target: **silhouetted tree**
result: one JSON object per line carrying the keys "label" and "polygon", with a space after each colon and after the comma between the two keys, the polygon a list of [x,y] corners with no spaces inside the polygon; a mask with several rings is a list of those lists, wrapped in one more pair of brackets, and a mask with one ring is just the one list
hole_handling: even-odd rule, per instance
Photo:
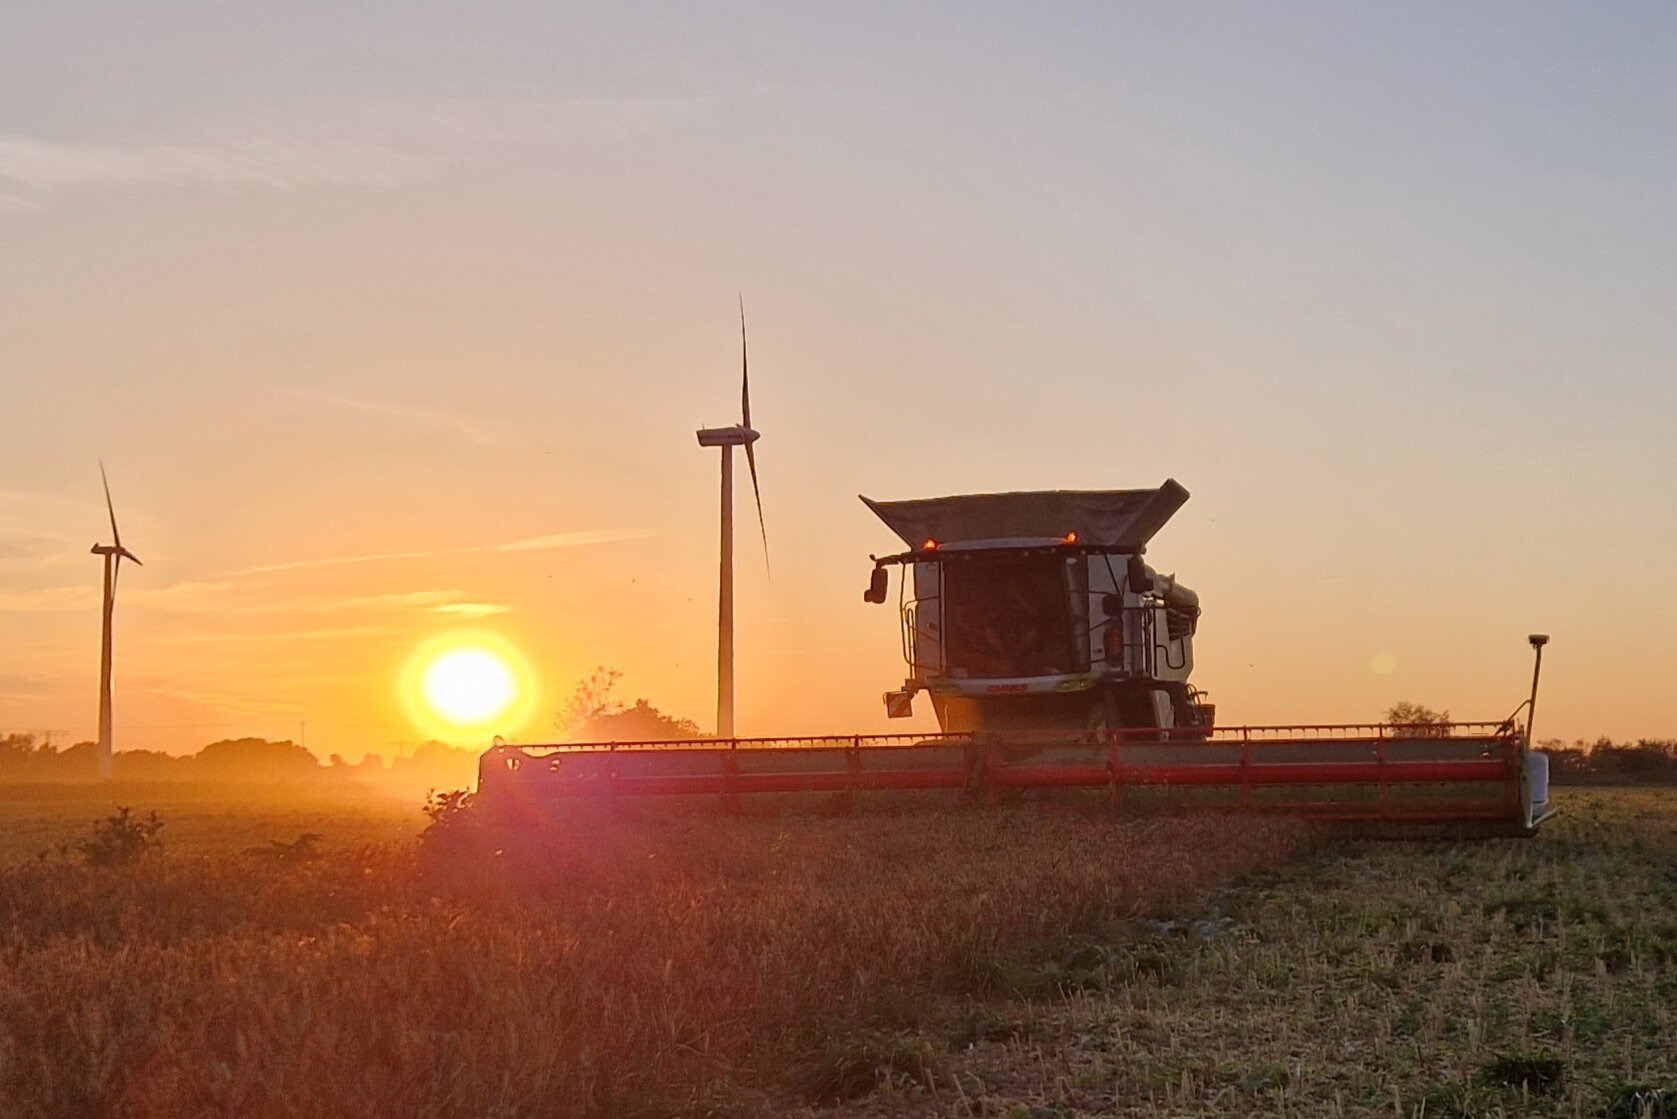
{"label": "silhouetted tree", "polygon": [[119,780],[164,781],[190,778],[191,760],[186,757],[171,755],[158,750],[141,750],[118,751],[113,757],[113,776]]}
{"label": "silhouetted tree", "polygon": [[1385,723],[1395,728],[1403,728],[1405,732],[1418,737],[1444,737],[1449,734],[1452,725],[1448,711],[1436,711],[1423,705],[1401,700],[1386,711]]}
{"label": "silhouetted tree", "polygon": [[611,692],[622,675],[614,669],[599,666],[584,680],[580,681],[559,717],[556,725],[573,741],[630,741],[695,739],[703,737],[698,724],[689,719],[663,713],[644,698],[638,698],[630,705],[611,699]]}
{"label": "silhouetted tree", "polygon": [[447,789],[470,785],[475,780],[479,749],[459,748],[440,741],[432,740],[420,744],[412,754],[391,759],[390,774],[415,786],[436,789]]}
{"label": "silhouetted tree", "polygon": [[218,741],[207,745],[195,755],[193,767],[199,777],[226,780],[284,780],[312,776],[320,771],[319,760],[304,747],[289,740],[273,741],[251,737]]}

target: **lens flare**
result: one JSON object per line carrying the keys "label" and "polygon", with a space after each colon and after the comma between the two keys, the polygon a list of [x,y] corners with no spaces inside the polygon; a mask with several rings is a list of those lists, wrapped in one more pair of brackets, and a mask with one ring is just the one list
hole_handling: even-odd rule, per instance
{"label": "lens flare", "polygon": [[424,642],[411,655],[403,671],[400,692],[410,719],[427,734],[440,739],[478,738],[494,733],[512,734],[529,718],[537,703],[535,681],[528,665],[516,647],[497,634],[482,632],[440,634]]}

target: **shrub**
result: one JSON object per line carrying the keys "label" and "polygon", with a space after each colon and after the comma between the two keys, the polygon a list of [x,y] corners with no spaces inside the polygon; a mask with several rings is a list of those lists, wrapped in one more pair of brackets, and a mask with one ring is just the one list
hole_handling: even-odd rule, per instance
{"label": "shrub", "polygon": [[94,824],[91,835],[77,844],[77,850],[89,865],[105,867],[131,865],[152,852],[162,850],[159,835],[164,825],[154,810],[144,818],[137,817],[125,805],[110,817]]}

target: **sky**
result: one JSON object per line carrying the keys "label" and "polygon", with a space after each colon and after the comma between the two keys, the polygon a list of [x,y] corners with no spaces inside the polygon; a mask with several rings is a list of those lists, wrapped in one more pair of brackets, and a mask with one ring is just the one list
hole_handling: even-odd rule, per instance
{"label": "sky", "polygon": [[1149,487],[1174,476],[1194,495],[1148,552],[1203,598],[1195,677],[1226,723],[1372,721],[1399,699],[1498,720],[1526,696],[1530,631],[1549,631],[1537,737],[1676,737],[1677,613],[1677,381],[1677,208],[1677,11],[1658,4],[990,4],[174,3],[71,5],[23,0],[0,9],[0,730],[91,738],[96,715],[103,457],[126,544],[145,564],[121,571],[116,632],[116,747],[188,751],[217,737],[302,737],[321,755],[407,748],[430,735],[405,710],[399,682],[415,649],[477,631],[517,649],[528,666],[528,717],[508,735],[540,742],[576,682],[598,665],[621,671],[620,691],[709,726],[714,716],[718,456],[695,445],[694,428],[738,420],[738,296],[749,313],[755,423],[772,569],[744,519],[738,541],[738,726],[744,734],[887,731],[880,695],[904,677],[895,610],[862,603],[870,556],[896,543],[858,500],[1021,489]]}

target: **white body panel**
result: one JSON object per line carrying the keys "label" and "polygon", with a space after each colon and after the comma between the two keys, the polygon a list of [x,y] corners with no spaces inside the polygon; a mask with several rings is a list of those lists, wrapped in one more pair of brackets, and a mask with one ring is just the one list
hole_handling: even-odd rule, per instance
{"label": "white body panel", "polygon": [[[1196,612],[1167,606],[1158,594],[1138,595],[1126,585],[1124,556],[1068,552],[1063,561],[1066,600],[1074,640],[1080,644],[1080,662],[1073,671],[1038,676],[986,675],[950,662],[945,637],[950,621],[946,604],[944,572],[950,556],[912,563],[903,585],[904,650],[912,686],[939,694],[977,697],[1086,690],[1105,680],[1150,680],[1186,684],[1193,670],[1192,638]],[[1018,541],[986,541],[982,548],[993,552],[998,546],[1019,545]],[[1174,581],[1154,575],[1159,584],[1175,587]],[[1110,601],[1117,608],[1109,614],[1107,607]],[[1039,550],[1043,542],[1030,541]]]}

